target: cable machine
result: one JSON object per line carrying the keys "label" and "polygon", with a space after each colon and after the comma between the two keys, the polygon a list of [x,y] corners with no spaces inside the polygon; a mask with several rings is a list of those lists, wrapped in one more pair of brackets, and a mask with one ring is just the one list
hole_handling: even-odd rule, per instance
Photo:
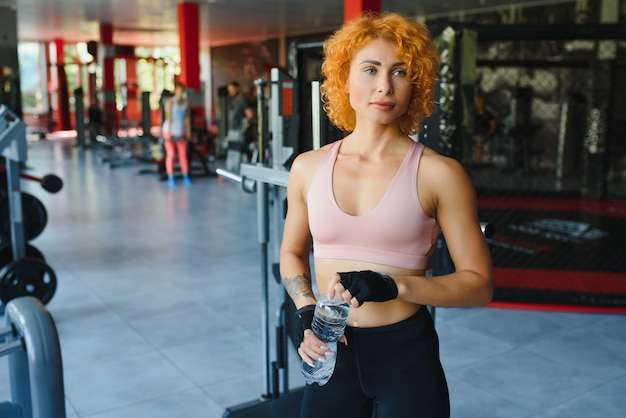
{"label": "cable machine", "polygon": [[[258,241],[261,247],[261,287],[263,300],[262,323],[262,330],[264,374],[264,391],[259,398],[245,403],[227,408],[222,418],[286,417],[297,416],[299,412],[303,389],[290,389],[288,380],[287,331],[286,311],[289,298],[281,283],[278,258],[284,220],[287,182],[289,173],[286,164],[293,156],[294,147],[290,145],[296,143],[299,119],[297,81],[278,68],[272,68],[270,78],[270,104],[266,107],[265,98],[265,88],[268,82],[261,80],[255,81],[258,100],[258,162],[254,164],[241,164],[240,175],[221,169],[217,169],[217,174],[229,180],[240,183],[245,192],[257,194]],[[280,305],[276,314],[275,360],[271,360],[269,289],[270,291],[270,270],[281,287]],[[271,144],[266,144],[268,128],[271,128]],[[273,251],[269,251],[268,244],[273,244]],[[273,238],[270,239],[270,229],[273,229]],[[269,112],[269,121],[264,119]]]}

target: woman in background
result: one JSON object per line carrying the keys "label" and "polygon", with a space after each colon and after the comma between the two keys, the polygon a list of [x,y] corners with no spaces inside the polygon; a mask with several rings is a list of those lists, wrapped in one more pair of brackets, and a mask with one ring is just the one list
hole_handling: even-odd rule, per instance
{"label": "woman in background", "polygon": [[191,125],[189,107],[185,94],[186,88],[182,82],[177,81],[175,84],[174,96],[166,101],[165,108],[165,118],[162,128],[162,136],[164,140],[164,147],[166,152],[165,163],[165,167],[168,178],[168,185],[173,186],[177,183],[174,174],[174,163],[177,152],[182,176],[183,184],[188,185],[192,184],[189,174],[188,147],[188,141],[191,137]]}

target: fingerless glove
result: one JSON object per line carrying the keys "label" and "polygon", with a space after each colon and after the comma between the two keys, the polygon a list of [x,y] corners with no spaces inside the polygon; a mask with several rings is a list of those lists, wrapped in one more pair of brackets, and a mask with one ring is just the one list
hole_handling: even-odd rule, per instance
{"label": "fingerless glove", "polygon": [[298,346],[303,340],[304,336],[304,331],[307,329],[311,329],[316,305],[312,304],[311,305],[307,305],[297,310],[296,310],[295,314],[298,320],[298,335],[299,341],[297,342]]}
{"label": "fingerless glove", "polygon": [[398,290],[394,281],[387,275],[369,270],[357,271],[338,273],[341,279],[340,282],[345,289],[349,291],[352,296],[356,298],[360,305],[367,301],[382,302],[394,299],[398,296]]}

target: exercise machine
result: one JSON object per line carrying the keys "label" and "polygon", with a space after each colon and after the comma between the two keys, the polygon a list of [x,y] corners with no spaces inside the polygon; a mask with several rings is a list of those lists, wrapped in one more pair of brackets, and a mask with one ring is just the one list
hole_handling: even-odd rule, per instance
{"label": "exercise machine", "polygon": [[[259,128],[257,150],[259,150],[256,164],[240,164],[240,174],[221,169],[216,170],[218,175],[228,180],[240,183],[245,192],[257,194],[258,241],[261,247],[261,285],[263,301],[262,322],[262,352],[264,367],[264,391],[257,399],[227,408],[222,418],[296,417],[299,413],[303,388],[290,389],[288,378],[288,341],[287,336],[288,318],[288,305],[291,301],[282,286],[278,269],[278,257],[284,220],[284,206],[288,176],[288,170],[285,164],[292,158],[294,149],[290,144],[297,132],[297,121],[298,113],[294,106],[297,102],[297,84],[295,80],[278,68],[273,68],[270,75],[270,88],[269,121],[265,121],[266,110],[264,92],[267,82],[263,80],[255,81],[258,94],[258,122]],[[281,295],[276,317],[276,358],[272,360],[270,354],[270,305],[269,301],[270,279],[270,270],[275,277],[277,283],[280,287]],[[272,136],[271,151],[266,153],[266,139],[265,126],[271,127]],[[270,222],[273,226],[274,237],[270,239]],[[273,244],[273,251],[269,251],[268,244]]]}
{"label": "exercise machine", "polygon": [[12,300],[7,304],[5,316],[5,326],[0,329],[0,356],[8,356],[9,373],[11,400],[0,401],[0,416],[4,418],[66,418],[62,359],[58,335],[53,318],[38,299],[26,296]]}

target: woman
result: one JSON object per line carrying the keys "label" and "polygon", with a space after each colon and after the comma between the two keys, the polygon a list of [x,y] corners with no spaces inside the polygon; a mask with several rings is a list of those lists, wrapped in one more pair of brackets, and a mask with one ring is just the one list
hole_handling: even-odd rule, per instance
{"label": "woman", "polygon": [[168,184],[173,187],[176,182],[174,175],[174,162],[177,152],[178,155],[183,184],[187,185],[191,185],[191,180],[189,176],[188,147],[188,141],[191,136],[191,128],[189,106],[185,96],[186,86],[181,82],[177,81],[175,84],[174,96],[167,101],[165,107],[165,119],[162,128],[162,136],[164,140],[164,147],[166,152],[165,163],[165,167],[168,178]]}
{"label": "woman", "polygon": [[[347,328],[338,349],[335,372],[326,386],[306,385],[300,417],[385,418],[450,416],[447,384],[439,359],[438,338],[426,306],[478,306],[487,304],[492,298],[492,266],[488,246],[479,225],[474,188],[460,163],[413,141],[409,136],[419,130],[420,122],[432,113],[434,90],[439,67],[435,48],[426,27],[396,14],[365,15],[347,23],[326,41],[324,51],[322,95],[326,112],[333,123],[350,134],[339,141],[299,155],[292,164],[287,192],[288,204],[280,255],[281,273],[284,285],[296,306],[303,338],[298,351],[304,362],[323,357],[327,349],[310,329],[315,297],[309,263],[311,237],[313,241],[315,278],[318,292],[340,297],[351,304]],[[427,258],[433,250],[440,227],[443,231],[456,271],[445,276],[426,277]]]}

